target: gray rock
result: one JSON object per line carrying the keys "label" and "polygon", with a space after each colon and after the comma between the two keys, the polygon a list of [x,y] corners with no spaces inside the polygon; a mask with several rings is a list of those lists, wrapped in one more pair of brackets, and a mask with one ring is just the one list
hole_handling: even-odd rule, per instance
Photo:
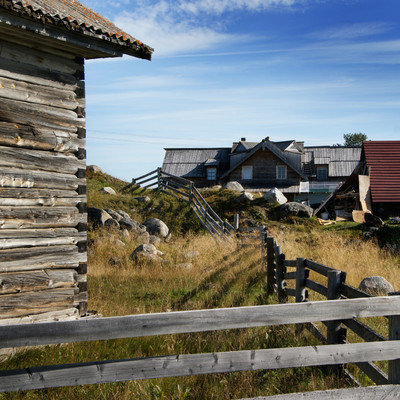
{"label": "gray rock", "polygon": [[151,243],[150,240],[150,234],[146,231],[142,233],[141,233],[136,240],[138,243],[143,244],[149,244],[149,243],[154,245],[154,243]]}
{"label": "gray rock", "polygon": [[121,235],[123,239],[129,241],[131,238],[131,236],[128,230],[126,229],[122,229],[121,231]]}
{"label": "gray rock", "polygon": [[126,247],[126,244],[120,240],[119,239],[115,239],[117,240],[114,240],[114,245],[118,246],[119,247]]}
{"label": "gray rock", "polygon": [[169,229],[165,223],[159,219],[155,218],[148,218],[147,220],[143,222],[143,224],[151,235],[153,235],[157,236],[161,238],[167,238],[169,235]]}
{"label": "gray rock", "polygon": [[365,213],[364,218],[365,218],[365,222],[367,226],[375,227],[379,228],[383,226],[384,225],[384,221],[379,217],[370,213]]}
{"label": "gray rock", "polygon": [[100,189],[100,192],[111,195],[115,195],[116,194],[115,190],[110,187],[102,187],[104,188]]}
{"label": "gray rock", "polygon": [[120,226],[118,222],[112,218],[109,219],[104,222],[104,226],[108,227],[109,228],[120,229]]}
{"label": "gray rock", "polygon": [[131,260],[138,260],[140,257],[155,261],[159,260],[161,258],[159,256],[161,252],[158,252],[158,251],[154,245],[150,244],[141,244],[134,250],[130,256]]}
{"label": "gray rock", "polygon": [[263,197],[265,201],[266,201],[269,203],[278,203],[281,205],[287,203],[288,200],[287,199],[279,189],[275,188],[272,189],[266,193],[265,193]]}
{"label": "gray rock", "polygon": [[306,205],[300,203],[294,202],[289,202],[279,206],[278,210],[280,214],[280,215],[284,216],[293,215],[291,216],[306,217],[312,217],[313,213],[313,209],[310,207]]}
{"label": "gray rock", "polygon": [[112,218],[105,210],[93,207],[88,207],[87,210],[88,217],[88,221],[92,223],[94,227],[95,226],[104,226],[105,222],[110,219],[112,219]]}
{"label": "gray rock", "polygon": [[111,209],[105,209],[105,210],[112,218],[118,222],[122,219],[123,219],[123,216],[121,215],[117,212]]}
{"label": "gray rock", "polygon": [[97,173],[104,174],[104,173],[100,167],[95,165],[89,165],[88,167],[87,165],[87,170],[93,173]]}
{"label": "gray rock", "polygon": [[118,210],[115,212],[123,218],[125,218],[130,219],[130,215],[126,212],[122,210]]}
{"label": "gray rock", "polygon": [[[157,246],[161,243],[161,239],[157,236],[153,235],[149,235],[149,243],[155,245],[153,246]],[[147,232],[146,232],[147,234],[149,233]]]}
{"label": "gray rock", "polygon": [[187,259],[192,259],[200,257],[200,253],[197,251],[196,250],[188,252],[183,256]]}
{"label": "gray rock", "polygon": [[244,191],[235,201],[241,204],[245,204],[251,202],[254,198],[252,194]]}
{"label": "gray rock", "polygon": [[373,276],[371,277],[367,277],[363,279],[359,286],[359,289],[365,292],[374,296],[380,296],[389,295],[387,294],[394,291],[394,290],[391,284],[384,278],[380,276]]}
{"label": "gray rock", "polygon": [[244,190],[243,186],[239,183],[236,181],[232,181],[228,182],[222,186],[221,190],[229,190],[243,192]]}
{"label": "gray rock", "polygon": [[150,197],[146,196],[138,196],[140,197],[136,197],[135,200],[142,203],[146,203],[151,201]]}
{"label": "gray rock", "polygon": [[139,235],[145,232],[146,232],[146,227],[142,225],[130,218],[123,218],[123,219],[119,221],[119,224],[122,229],[127,229],[128,231],[132,231],[138,234]]}
{"label": "gray rock", "polygon": [[181,264],[176,264],[175,266],[176,268],[180,268],[189,270],[193,268],[193,264],[191,263],[179,263]]}

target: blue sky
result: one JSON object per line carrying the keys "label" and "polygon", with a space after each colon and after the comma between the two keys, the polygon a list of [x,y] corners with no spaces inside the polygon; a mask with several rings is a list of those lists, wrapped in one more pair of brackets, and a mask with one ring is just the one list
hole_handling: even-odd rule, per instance
{"label": "blue sky", "polygon": [[83,4],[102,14],[128,33],[155,49],[152,62],[129,57],[88,61],[86,65],[87,121],[87,163],[99,165],[107,173],[128,181],[162,165],[165,147],[228,147],[243,136],[249,141],[258,141],[268,136],[274,141],[294,139],[309,145],[329,145],[343,142],[343,133],[363,132],[372,140],[400,140],[400,2],[396,0],[122,0],[112,2],[101,0],[82,0]]}

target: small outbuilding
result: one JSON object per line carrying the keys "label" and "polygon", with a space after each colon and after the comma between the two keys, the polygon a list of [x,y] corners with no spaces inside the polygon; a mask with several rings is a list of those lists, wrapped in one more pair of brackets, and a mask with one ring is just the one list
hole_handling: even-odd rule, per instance
{"label": "small outbuilding", "polygon": [[0,324],[28,321],[76,318],[87,313],[87,293],[86,276],[87,266],[86,233],[87,226],[86,199],[85,99],[84,60],[108,57],[119,57],[125,54],[144,59],[150,60],[153,50],[120,29],[103,17],[74,0],[0,0],[0,7]]}

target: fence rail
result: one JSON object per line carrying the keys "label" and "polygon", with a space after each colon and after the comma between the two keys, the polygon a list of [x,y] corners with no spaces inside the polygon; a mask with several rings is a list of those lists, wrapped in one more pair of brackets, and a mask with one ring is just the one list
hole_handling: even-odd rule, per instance
{"label": "fence rail", "polygon": [[[175,197],[186,202],[190,205],[199,221],[207,232],[216,237],[227,237],[235,228],[226,221],[223,221],[210,206],[198,190],[190,180],[167,173],[160,168],[159,168],[133,180],[131,185],[137,185],[145,188],[149,188],[157,186],[158,191]],[[141,186],[146,182],[147,186]]]}

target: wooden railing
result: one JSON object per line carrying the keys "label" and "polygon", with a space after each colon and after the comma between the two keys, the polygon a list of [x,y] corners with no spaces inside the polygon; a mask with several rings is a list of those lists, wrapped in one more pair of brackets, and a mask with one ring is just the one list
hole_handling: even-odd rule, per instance
{"label": "wooden railing", "polygon": [[231,234],[234,229],[227,221],[223,221],[210,206],[195,186],[192,181],[168,173],[159,168],[133,180],[131,185],[137,185],[143,188],[157,188],[159,192],[168,194],[187,202],[193,210],[196,216],[206,231],[215,237],[225,237]]}
{"label": "wooden railing", "polygon": [[[291,297],[298,303],[309,302],[310,292],[315,293],[330,300],[341,300],[344,308],[347,303],[348,299],[362,298],[373,300],[372,296],[345,283],[346,273],[308,259],[300,258],[293,260],[288,260],[273,237],[268,237],[268,233],[265,229],[262,234],[263,239],[264,257],[267,273],[267,290],[269,294],[276,292],[280,303],[287,303]],[[366,342],[382,342],[393,339],[400,339],[400,318],[389,318],[389,338],[385,337],[366,324],[358,320],[356,316],[349,318],[342,317],[329,321],[322,321],[326,328],[326,333],[322,332],[320,327],[310,321],[300,325],[298,331],[304,328],[308,329],[313,335],[323,343],[334,344],[347,343],[347,329],[349,329]],[[400,383],[400,359],[395,366],[393,362],[389,368],[389,376],[370,361],[354,362],[375,384],[387,384],[393,382]],[[313,274],[319,282],[309,277]],[[319,283],[325,279],[325,284]],[[397,378],[392,377],[397,374]]]}
{"label": "wooden railing", "polygon": [[4,326],[0,327],[0,348],[33,346],[60,343],[101,340],[121,338],[209,331],[289,324],[303,324],[321,320],[329,323],[361,317],[389,316],[391,322],[389,334],[391,340],[349,344],[339,344],[290,348],[261,349],[199,354],[170,355],[120,360],[97,361],[82,363],[34,367],[18,370],[0,371],[0,388],[2,392],[133,380],[253,370],[259,370],[328,365],[339,365],[349,363],[368,363],[381,360],[390,360],[389,375],[387,383],[400,384],[400,336],[400,296],[387,297],[365,298],[281,304],[272,305],[148,314],[59,322]]}

